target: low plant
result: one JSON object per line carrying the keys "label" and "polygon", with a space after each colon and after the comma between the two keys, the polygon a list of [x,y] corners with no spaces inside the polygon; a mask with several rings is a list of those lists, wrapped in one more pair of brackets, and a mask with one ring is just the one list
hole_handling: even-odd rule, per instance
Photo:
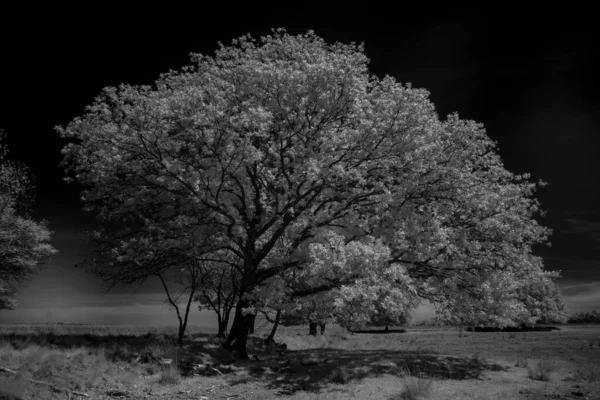
{"label": "low plant", "polygon": [[556,363],[554,360],[546,359],[540,359],[527,364],[529,378],[536,380],[543,381],[549,381],[552,373],[556,370]]}

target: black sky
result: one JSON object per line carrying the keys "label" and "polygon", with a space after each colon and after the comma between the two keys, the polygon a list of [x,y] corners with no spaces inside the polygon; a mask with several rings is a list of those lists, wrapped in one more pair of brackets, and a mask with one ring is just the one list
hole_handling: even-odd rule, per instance
{"label": "black sky", "polygon": [[[488,9],[484,12],[466,8],[436,9],[427,5],[420,9],[330,9],[304,6],[240,9],[232,4],[215,7],[165,9],[134,11],[98,5],[92,9],[57,9],[0,10],[0,38],[2,45],[0,72],[2,78],[0,126],[7,134],[12,156],[29,165],[37,177],[38,193],[36,216],[49,220],[51,227],[61,232],[56,242],[65,269],[82,249],[72,241],[76,231],[90,225],[90,218],[79,212],[78,186],[64,184],[60,150],[65,143],[52,128],[78,117],[106,85],[153,83],[160,73],[189,64],[189,52],[212,54],[220,41],[228,45],[232,39],[246,33],[258,36],[269,33],[271,28],[285,27],[290,33],[303,33],[311,28],[328,42],[364,42],[372,73],[381,77],[386,74],[428,90],[441,117],[456,111],[462,117],[482,122],[493,139],[497,141],[507,169],[519,173],[528,172],[550,184],[538,193],[547,215],[542,222],[554,229],[552,249],[541,249],[549,269],[563,270],[563,284],[600,281],[600,113],[597,34],[591,9],[551,10]],[[74,273],[72,278],[81,284],[87,279]]]}

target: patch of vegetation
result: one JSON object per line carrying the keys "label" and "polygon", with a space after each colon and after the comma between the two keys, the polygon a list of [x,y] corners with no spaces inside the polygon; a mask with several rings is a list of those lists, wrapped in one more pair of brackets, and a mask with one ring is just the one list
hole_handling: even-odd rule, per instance
{"label": "patch of vegetation", "polygon": [[587,362],[589,363],[577,363],[575,369],[574,375],[577,380],[582,380],[590,382],[600,382],[600,366],[595,363]]}
{"label": "patch of vegetation", "polygon": [[528,374],[529,378],[536,380],[543,381],[550,381],[551,375],[556,369],[556,361],[549,359],[541,359],[527,364]]}

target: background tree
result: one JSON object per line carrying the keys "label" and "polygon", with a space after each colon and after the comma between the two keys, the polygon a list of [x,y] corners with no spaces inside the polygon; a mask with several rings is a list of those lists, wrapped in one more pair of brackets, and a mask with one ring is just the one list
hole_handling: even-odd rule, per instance
{"label": "background tree", "polygon": [[598,310],[594,310],[587,312],[583,312],[572,314],[568,319],[567,323],[600,323],[600,310],[596,309]]}
{"label": "background tree", "polygon": [[388,331],[390,326],[394,326],[405,325],[410,322],[410,315],[406,312],[401,312],[397,313],[388,311],[394,309],[394,307],[388,305],[389,299],[381,299],[384,301],[378,301],[376,305],[375,310],[369,322],[369,325],[379,327],[383,327],[386,332]]}
{"label": "background tree", "polygon": [[[498,295],[486,287],[492,282],[512,284],[518,271],[532,256],[532,245],[545,242],[549,231],[534,220],[539,207],[534,195],[536,184],[529,182],[527,175],[514,175],[503,167],[494,142],[489,139],[481,125],[451,115],[441,121],[424,90],[401,84],[388,76],[380,80],[368,73],[368,59],[359,45],[327,44],[313,33],[294,36],[279,31],[258,40],[244,36],[228,47],[222,46],[213,57],[195,55],[195,65],[164,75],[152,86],[107,88],[84,115],[58,131],[72,142],[63,150],[66,164],[85,189],[83,194],[88,206],[98,213],[103,224],[130,219],[150,230],[181,221],[187,231],[204,230],[207,252],[229,251],[236,259],[231,265],[240,272],[239,295],[234,321],[224,346],[247,358],[246,341],[253,318],[254,292],[276,282],[279,275],[293,275],[298,298],[357,285],[354,290],[345,289],[349,306],[359,297],[371,298],[372,265],[403,275],[389,283],[410,289],[406,297],[415,295],[440,305],[442,310],[453,311],[457,296],[499,323],[509,322],[503,310],[481,297]],[[131,261],[139,257],[134,248],[126,255]],[[122,237],[115,247],[121,249],[129,240]],[[175,236],[184,230],[166,229]],[[543,269],[543,264],[535,262],[531,268]]]}
{"label": "background tree", "polygon": [[328,323],[336,322],[334,317],[335,307],[334,300],[337,293],[334,290],[318,294],[296,299],[293,304],[288,306],[282,314],[282,324],[287,326],[298,325],[309,325],[309,335],[317,335],[320,328],[322,335]]}
{"label": "background tree", "polygon": [[24,165],[8,160],[8,149],[4,144],[5,136],[4,132],[0,131],[0,309],[14,309],[18,304],[15,298],[19,287],[25,285],[30,278],[39,271],[39,267],[58,251],[49,244],[51,233],[45,221],[34,221],[29,214],[29,209],[32,202],[34,189],[28,169]]}

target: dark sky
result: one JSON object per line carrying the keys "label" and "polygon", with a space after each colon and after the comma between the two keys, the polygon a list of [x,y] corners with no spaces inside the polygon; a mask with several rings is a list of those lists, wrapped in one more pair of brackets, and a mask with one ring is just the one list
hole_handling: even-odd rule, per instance
{"label": "dark sky", "polygon": [[[290,33],[303,33],[311,28],[328,42],[364,42],[372,73],[381,77],[386,74],[431,91],[431,99],[442,117],[452,112],[484,124],[490,137],[497,141],[507,169],[519,173],[530,172],[535,180],[542,179],[550,184],[538,193],[547,215],[543,222],[554,230],[551,249],[540,249],[550,270],[562,270],[564,276],[559,282],[574,309],[600,304],[600,105],[597,76],[599,53],[591,10],[538,10],[528,13],[510,8],[478,12],[471,9],[432,9],[373,10],[367,7],[355,10],[296,7],[268,9],[240,9],[226,4],[220,8],[137,11],[101,8],[100,2],[96,9],[0,9],[0,71],[2,76],[0,126],[7,134],[12,157],[29,165],[37,177],[38,194],[35,216],[48,220],[55,233],[54,242],[60,253],[18,298],[24,308],[56,307],[97,304],[124,304],[117,293],[109,300],[102,300],[97,280],[72,266],[85,250],[78,231],[90,226],[90,218],[80,211],[77,186],[64,184],[60,150],[66,144],[52,128],[78,117],[106,85],[153,83],[160,73],[189,64],[189,52],[212,54],[220,41],[228,45],[232,39],[246,33],[258,36],[269,33],[271,28],[285,27]],[[150,285],[141,292],[152,298],[157,287]],[[130,297],[129,303],[145,303],[138,297]]]}

